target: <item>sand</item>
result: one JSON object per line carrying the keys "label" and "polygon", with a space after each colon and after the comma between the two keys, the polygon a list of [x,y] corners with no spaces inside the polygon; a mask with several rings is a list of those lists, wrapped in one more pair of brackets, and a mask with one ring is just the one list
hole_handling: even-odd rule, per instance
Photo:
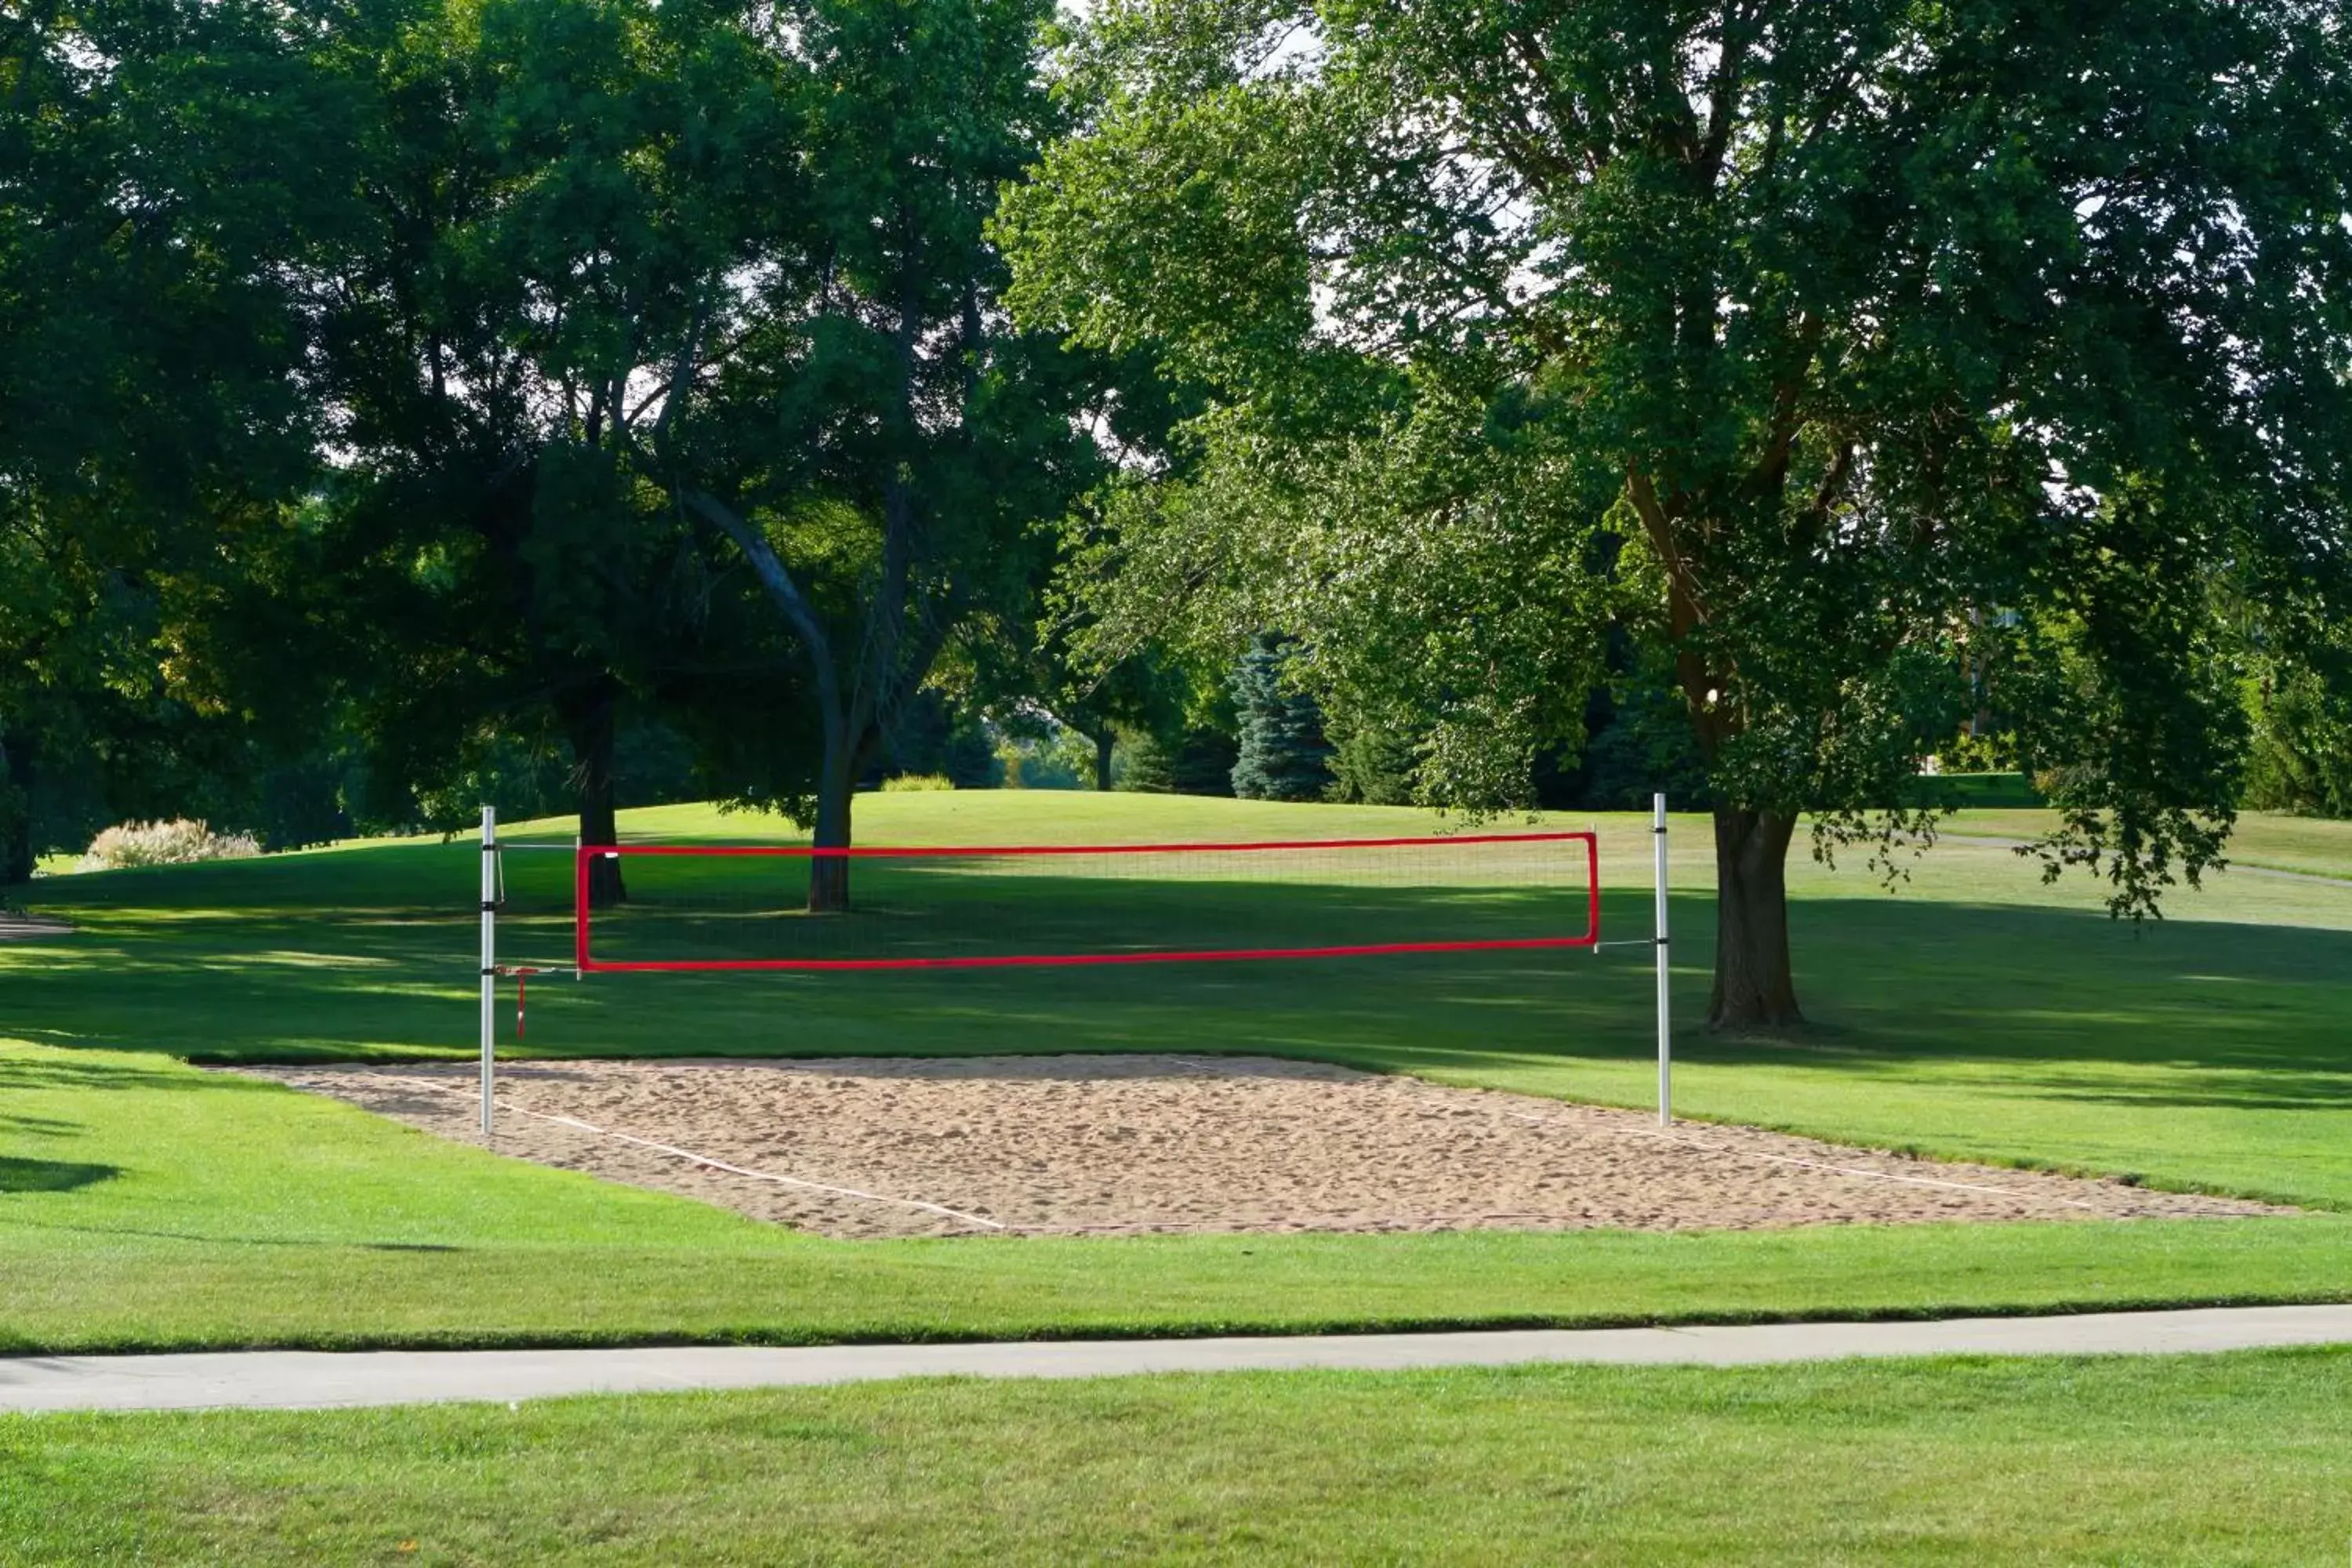
{"label": "sand", "polygon": [[[691,1197],[829,1237],[1515,1229],[1753,1229],[1819,1225],[2195,1216],[2288,1212],[2260,1205],[1987,1166],[1934,1163],[1750,1129],[1684,1123],[1666,1134],[1643,1114],[1268,1058],[1139,1055],[792,1061],[594,1061],[502,1065],[499,1083],[499,1152]],[[474,1068],[438,1065],[236,1069],[341,1100],[455,1141],[479,1142]]]}

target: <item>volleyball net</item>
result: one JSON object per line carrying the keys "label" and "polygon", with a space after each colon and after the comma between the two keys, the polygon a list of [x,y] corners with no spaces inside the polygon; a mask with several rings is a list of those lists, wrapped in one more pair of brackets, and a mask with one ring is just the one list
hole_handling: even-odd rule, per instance
{"label": "volleyball net", "polygon": [[1592,947],[1600,942],[1598,844],[1591,832],[1546,832],[1230,843],[815,848],[808,846],[639,843],[581,847],[571,855],[569,888],[557,894],[551,856],[502,884],[502,907],[551,936],[559,903],[568,906],[572,965],[582,973],[863,971],[1297,960]]}

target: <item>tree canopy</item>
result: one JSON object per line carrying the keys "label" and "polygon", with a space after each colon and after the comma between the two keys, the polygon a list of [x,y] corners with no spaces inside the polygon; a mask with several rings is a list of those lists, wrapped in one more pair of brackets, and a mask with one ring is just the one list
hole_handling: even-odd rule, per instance
{"label": "tree canopy", "polygon": [[[726,6],[499,0],[478,6],[415,0],[354,15],[337,57],[359,127],[362,224],[336,255],[318,393],[339,414],[336,456],[323,482],[330,530],[317,598],[370,752],[394,778],[435,779],[499,737],[546,738],[569,757],[584,839],[608,843],[614,837],[615,749],[628,710],[656,710],[698,745],[704,779],[725,793],[788,805],[806,797],[814,780],[798,742],[807,693],[761,611],[751,576],[725,559],[643,471],[639,454],[667,418],[670,370],[710,278],[747,262],[779,205],[790,213],[797,112],[770,60]],[[598,861],[593,894],[620,896],[618,864]]]}
{"label": "tree canopy", "polygon": [[1711,775],[1720,889],[1714,1024],[1795,1023],[1781,863],[1801,813],[1816,812],[1822,847],[1927,828],[1919,813],[1882,811],[1971,708],[1992,709],[2016,760],[2051,782],[2063,821],[2040,852],[2106,876],[2118,913],[2153,913],[2162,887],[2217,862],[2247,745],[2237,670],[2248,619],[2290,646],[2352,606],[2346,463],[2352,458],[2352,40],[2338,7],[2300,0],[2136,0],[2054,8],[2013,0],[1458,5],[1452,0],[1109,0],[1066,39],[1058,79],[1080,126],[1000,220],[1022,317],[1103,351],[1148,353],[1213,393],[1177,463],[1119,513],[1095,591],[1107,626],[1227,638],[1269,625],[1301,637],[1321,682],[1355,701],[1422,715],[1425,795],[1486,808],[1521,804],[1538,749],[1568,739],[1614,626],[1668,658]]}
{"label": "tree canopy", "polygon": [[[248,765],[266,695],[226,692],[211,634],[224,594],[261,575],[292,525],[287,510],[306,482],[320,424],[297,384],[316,337],[309,266],[344,216],[331,95],[313,62],[268,7],[232,1],[200,7],[36,0],[0,18],[0,882],[30,874],[38,797],[65,784],[117,812],[194,797]],[[316,163],[275,157],[289,142],[314,147]]]}
{"label": "tree canopy", "polygon": [[[1011,327],[1000,304],[1004,268],[984,230],[1001,190],[1039,155],[1054,120],[1034,69],[1040,0],[913,0],[890,6],[816,0],[780,11],[765,39],[805,105],[798,184],[777,183],[758,243],[731,267],[698,279],[690,329],[674,340],[668,409],[639,455],[643,471],[742,552],[800,652],[821,720],[814,826],[820,847],[849,845],[854,785],[955,637],[977,626],[1027,627],[1053,552],[1048,526],[1099,477],[1099,460],[1078,419],[1097,384],[1084,359]],[[846,907],[847,861],[820,857],[812,862],[811,908]]]}

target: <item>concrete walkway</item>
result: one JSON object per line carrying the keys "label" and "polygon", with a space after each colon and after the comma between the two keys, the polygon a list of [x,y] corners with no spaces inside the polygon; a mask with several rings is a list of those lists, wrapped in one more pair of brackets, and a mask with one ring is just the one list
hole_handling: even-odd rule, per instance
{"label": "concrete walkway", "polygon": [[1731,1365],[1867,1357],[2203,1352],[2352,1342],[2352,1304],[1927,1321],[1375,1335],[782,1348],[699,1347],[551,1351],[209,1353],[108,1357],[0,1358],[0,1412],[324,1407],[833,1384],[924,1376],[1074,1378],[1160,1373],[1317,1369],[1377,1371],[1551,1363]]}
{"label": "concrete walkway", "polygon": [[0,908],[0,942],[45,940],[74,934],[74,929],[67,922],[44,916],[26,915]]}

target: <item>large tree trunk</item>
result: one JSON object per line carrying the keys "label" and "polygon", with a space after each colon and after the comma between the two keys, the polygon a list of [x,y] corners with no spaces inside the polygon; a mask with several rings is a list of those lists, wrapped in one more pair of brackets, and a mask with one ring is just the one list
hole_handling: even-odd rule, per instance
{"label": "large tree trunk", "polygon": [[36,863],[29,812],[17,811],[10,815],[0,827],[0,887],[19,885],[32,880]]}
{"label": "large tree trunk", "polygon": [[1790,955],[1784,860],[1797,823],[1794,815],[1717,806],[1714,815],[1718,892],[1717,956],[1707,1026],[1714,1030],[1791,1028],[1803,1023],[1794,991]]}
{"label": "large tree trunk", "polygon": [[[618,836],[614,770],[619,693],[616,683],[604,681],[563,714],[574,757],[572,779],[577,795],[581,840],[587,845],[615,845]],[[592,909],[612,908],[625,901],[626,892],[620,858],[599,856],[589,861],[588,899]]]}
{"label": "large tree trunk", "polygon": [[[854,783],[845,767],[837,766],[833,744],[828,743],[819,790],[817,813],[813,841],[817,849],[847,849],[852,845]],[[850,908],[849,859],[845,856],[818,854],[811,858],[806,909],[812,914],[842,913]]]}
{"label": "large tree trunk", "polygon": [[32,754],[29,742],[0,738],[0,886],[14,886],[31,880],[36,863],[31,796]]}
{"label": "large tree trunk", "polygon": [[1109,792],[1113,786],[1113,757],[1116,737],[1114,731],[1107,725],[1102,731],[1092,738],[1095,745],[1095,787],[1097,792]]}
{"label": "large tree trunk", "polygon": [[[855,787],[869,749],[844,732],[844,726],[826,723],[813,843],[819,849],[847,849],[852,846]],[[810,858],[807,910],[812,913],[841,913],[850,910],[850,858],[845,855],[819,855]]]}

